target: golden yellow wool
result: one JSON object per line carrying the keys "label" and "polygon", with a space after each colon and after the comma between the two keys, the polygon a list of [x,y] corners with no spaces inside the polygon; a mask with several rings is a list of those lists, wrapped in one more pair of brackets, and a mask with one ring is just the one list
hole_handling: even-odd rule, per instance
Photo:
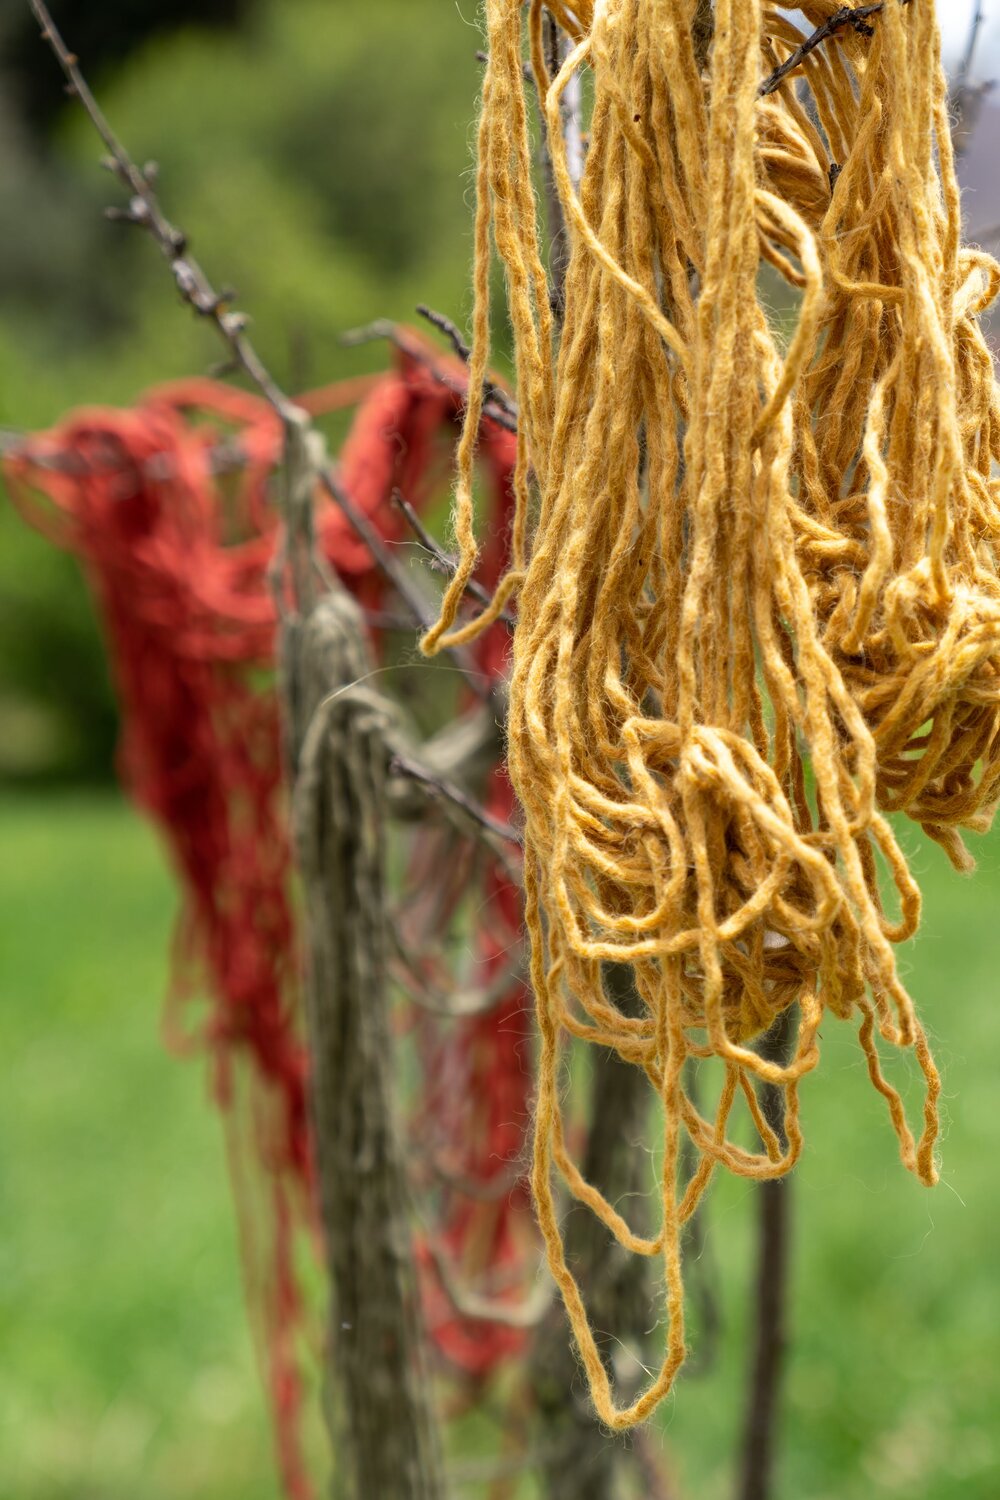
{"label": "golden yellow wool", "polygon": [[[545,76],[540,0],[485,0],[490,46],[479,133],[473,374],[454,510],[461,565],[425,649],[470,637],[517,592],[508,763],[525,815],[527,917],[541,1041],[534,1179],[539,1219],[601,1417],[615,1429],[643,1419],[668,1390],[685,1353],[680,1233],[717,1165],[756,1180],[786,1173],[799,1156],[798,1082],[816,1064],[822,1015],[855,1016],[871,1079],[887,1101],[906,1167],[933,1183],[939,1079],[893,952],[918,926],[920,897],[884,813],[908,813],[965,866],[960,828],[985,828],[1000,794],[999,408],[991,361],[976,323],[1000,277],[991,260],[963,246],[933,2],[888,0],[867,37],[848,26],[817,48],[775,93],[762,97],[761,81],[803,41],[794,24],[757,0],[717,0],[711,54],[703,71],[691,35],[699,0],[579,0],[550,6],[573,40],[558,78]],[[662,1226],[645,1240],[580,1176],[564,1137],[559,1088],[560,1051],[569,1036],[611,1048],[645,1070],[663,1105]],[[552,1182],[556,1171],[633,1252],[663,1257],[669,1323],[662,1369],[631,1407],[618,1408],[561,1241]],[[472,491],[480,387],[489,355],[490,234],[505,271],[518,377],[520,444],[513,565],[485,616],[458,618],[476,556]],[[553,326],[540,241],[522,51],[524,18],[571,248],[561,332]],[[914,1050],[927,1083],[924,1121],[916,1139],[880,1063],[876,1036]],[[592,103],[584,179],[572,181],[561,130],[561,100],[571,76],[589,69]],[[684,1087],[684,1062],[718,1058],[725,1078],[711,1119],[701,1114]],[[750,1043],[792,1004],[798,1007],[797,1043],[787,1066],[764,1060]],[[794,289],[794,327],[774,326],[761,296],[765,261]],[[605,992],[602,964],[630,964],[643,1014],[625,1017]],[[755,1079],[785,1089],[788,1146],[765,1124],[756,1101]],[[743,1099],[764,1143],[757,1153],[729,1138],[730,1113]],[[690,1135],[701,1164],[685,1188],[678,1173],[680,1132]],[[878,871],[891,877],[897,915],[883,910]],[[839,7],[818,2],[800,7],[813,26]]]}

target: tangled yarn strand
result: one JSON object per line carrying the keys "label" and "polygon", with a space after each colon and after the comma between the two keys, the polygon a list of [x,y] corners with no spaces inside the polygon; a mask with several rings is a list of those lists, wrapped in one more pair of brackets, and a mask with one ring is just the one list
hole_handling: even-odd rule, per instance
{"label": "tangled yarn strand", "polygon": [[[604,0],[551,8],[573,44],[553,80],[539,60],[540,4],[529,6],[528,24],[555,182],[571,241],[558,349],[542,292],[517,0],[486,0],[491,52],[480,131],[476,338],[486,359],[489,225],[505,268],[519,377],[519,461],[514,562],[495,597],[519,594],[509,709],[509,773],[524,811],[529,930],[540,1045],[533,1184],[538,1217],[600,1417],[614,1429],[642,1420],[669,1389],[685,1353],[679,1231],[719,1166],[756,1181],[787,1173],[800,1155],[799,1084],[817,1066],[823,1016],[855,1018],[872,1085],[884,1096],[904,1166],[933,1184],[940,1078],[894,952],[918,927],[921,896],[885,813],[905,813],[968,869],[962,831],[987,828],[1000,795],[1000,400],[977,318],[1000,286],[1000,267],[963,245],[933,0],[887,0],[867,28],[841,27],[762,97],[761,81],[802,48],[803,32],[760,0],[718,0],[707,64],[695,35],[698,0]],[[646,1073],[663,1120],[660,1228],[641,1236],[578,1170],[563,1119],[560,1083],[565,1039],[610,1048]],[[561,1238],[555,1185],[560,1180],[631,1253],[662,1257],[668,1326],[662,1365],[643,1394],[617,1402]],[[560,117],[566,88],[589,73],[588,155],[579,185],[570,174]],[[910,1047],[927,1085],[918,1139],[879,1048]],[[451,590],[424,649],[479,633],[494,615],[458,622],[460,591]],[[793,1049],[784,1064],[762,1058],[755,1041],[790,1007],[798,1008]],[[457,487],[456,528],[464,560],[474,559],[468,447]],[[686,1086],[685,1061],[713,1067],[720,1081],[714,1106],[703,1114]],[[628,964],[641,1009],[625,1016],[604,984],[607,964]],[[784,1091],[786,1147],[764,1118],[755,1091],[762,1080]],[[689,1183],[677,1180],[682,1131],[698,1157]],[[834,8],[819,0],[800,7],[808,25],[822,28]],[[738,1143],[749,1124],[761,1139],[759,1152]]]}

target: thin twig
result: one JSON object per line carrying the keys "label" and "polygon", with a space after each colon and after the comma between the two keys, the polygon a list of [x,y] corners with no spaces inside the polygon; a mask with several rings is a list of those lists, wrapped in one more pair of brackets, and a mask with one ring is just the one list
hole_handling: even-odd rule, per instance
{"label": "thin twig", "polygon": [[[232,362],[248,376],[282,421],[285,438],[286,552],[301,620],[288,621],[283,633],[299,856],[309,911],[311,1091],[328,1262],[339,1319],[338,1372],[346,1392],[349,1483],[361,1493],[435,1500],[443,1491],[431,1387],[423,1367],[423,1340],[405,1218],[405,1183],[391,1119],[384,949],[384,807],[385,745],[377,718],[351,708],[341,689],[370,675],[360,616],[342,589],[317,604],[311,576],[305,579],[301,560],[311,555],[313,491],[318,480],[343,510],[415,615],[424,623],[423,605],[387,556],[380,537],[322,464],[321,440],[309,428],[309,417],[280,389],[246,335],[247,318],[229,307],[235,294],[217,290],[187,250],[187,237],[164,215],[154,190],[155,168],[139,168],[113,131],[42,0],[28,0],[44,38],[110,154],[106,164],[129,194],[128,206],[109,215],[148,231],[165,259],[184,302],[216,327]],[[336,724],[321,712],[335,698],[346,710]],[[480,811],[460,792],[463,815],[473,820]]]}
{"label": "thin twig", "polygon": [[504,843],[520,848],[523,842],[520,832],[512,825],[495,818],[456,784],[438,776],[432,771],[400,750],[393,754],[391,765],[393,771],[418,783],[436,800],[451,804],[481,829]]}
{"label": "thin twig", "polygon": [[[406,338],[404,330],[390,320],[382,318],[343,333],[339,339],[344,347],[355,347],[383,339],[391,343],[409,357],[421,362],[435,381],[464,401],[468,394],[464,384],[442,369],[434,361],[426,347]],[[494,396],[487,397],[484,406],[484,418],[512,434],[517,432],[517,416],[516,405],[507,393],[503,392],[503,405],[499,404]]]}
{"label": "thin twig", "polygon": [[[455,323],[444,314],[432,309],[425,304],[421,303],[416,306],[416,312],[446,337],[457,355],[467,366],[471,358],[471,350]],[[491,378],[487,377],[483,383],[484,400],[487,404],[492,403],[502,408],[516,424],[517,408],[511,396]]]}
{"label": "thin twig", "polygon": [[[764,80],[758,91],[759,97],[764,97],[776,91],[788,76],[793,72],[823,43],[847,27],[851,27],[859,34],[866,37],[874,36],[874,28],[869,23],[870,19],[884,11],[884,0],[855,7],[846,5],[841,7],[806,38],[798,48]],[[911,0],[900,0],[905,5]]]}
{"label": "thin twig", "polygon": [[416,312],[446,337],[463,363],[468,364],[471,357],[471,349],[464,339],[456,324],[444,314],[431,308],[422,302],[416,305]]}
{"label": "thin twig", "polygon": [[[529,1352],[529,1380],[537,1420],[547,1442],[558,1444],[559,1452],[540,1477],[546,1500],[617,1500],[634,1487],[638,1494],[655,1496],[644,1474],[645,1466],[631,1437],[611,1436],[584,1390],[564,1307],[556,1306]],[[595,1330],[599,1330],[601,1360],[624,1394],[631,1394],[648,1362],[656,1319],[649,1311],[657,1303],[647,1258],[624,1255],[614,1235],[586,1206],[571,1200],[565,1219],[566,1249]],[[609,1049],[594,1049],[586,1110],[587,1136],[582,1166],[584,1179],[613,1204],[633,1200],[638,1233],[651,1229],[646,1156],[633,1143],[650,1138],[650,1090],[644,1072]],[[610,963],[601,966],[606,999],[626,1017],[638,1017],[644,1009],[630,965]]]}
{"label": "thin twig", "polygon": [[[424,628],[430,623],[431,609],[415,589],[411,589],[404,569],[397,564],[380,533],[354,504],[329,469],[320,471],[319,482],[346,516],[347,521],[372,554],[374,562],[404,599],[410,610],[409,622],[389,612],[368,612],[369,623],[393,630]],[[33,446],[31,434],[9,429],[0,431],[0,458],[21,459],[40,469],[77,476],[95,473],[123,473],[134,468],[154,482],[174,478],[174,468],[165,454],[155,454],[138,465],[130,458],[118,457],[95,461],[70,452],[41,452]],[[428,532],[414,508],[397,490],[391,497],[424,549],[430,554],[430,567],[449,578],[456,572],[456,561]],[[208,459],[212,474],[222,475],[238,471],[248,462],[248,456],[237,440],[225,440],[209,450]],[[488,605],[492,596],[476,579],[470,579],[466,591],[479,602]],[[512,630],[517,620],[506,609],[496,618]]]}
{"label": "thin twig", "polygon": [[422,629],[428,629],[432,621],[432,612],[429,604],[411,583],[404,568],[395,560],[380,533],[364,512],[360,510],[329,468],[323,468],[318,476],[321,487],[342,512],[352,528],[368,548],[374,563],[394,588],[410,611],[416,624]]}
{"label": "thin twig", "polygon": [[965,51],[960,64],[956,79],[956,92],[964,91],[970,78],[979,34],[985,18],[984,6],[981,0],[976,0]]}
{"label": "thin twig", "polygon": [[297,409],[273,379],[246,334],[247,315],[228,309],[233,293],[216,290],[196,260],[187,253],[187,236],[164,215],[153,187],[155,169],[150,165],[140,169],[114,132],[56,26],[44,0],[29,0],[30,7],[41,27],[43,40],[47,42],[66,78],[71,94],[78,98],[108,151],[106,164],[131,196],[127,209],[113,209],[112,214],[149,232],[169,264],[180,295],[196,313],[210,321],[228,346],[232,360],[243,370],[285,422],[292,418]]}
{"label": "thin twig", "polygon": [[994,86],[990,80],[975,85],[970,81],[978,38],[984,19],[984,8],[982,0],[977,0],[970,23],[966,46],[954,80],[949,92],[949,101],[952,117],[952,134],[956,156],[960,158],[968,151],[979,120],[983,102]]}
{"label": "thin twig", "polygon": [[[44,0],[28,1],[72,91],[82,104],[109,153],[108,165],[131,195],[128,208],[115,214],[148,231],[168,262],[182,297],[197,313],[211,321],[227,345],[232,362],[244,371],[282,420],[287,435],[298,426],[302,413],[271,375],[246,334],[246,315],[226,309],[232,294],[217,292],[199,264],[187,254],[187,237],[164,214],[153,186],[155,174],[149,167],[141,170],[114,132],[56,26]],[[319,472],[319,482],[344,513],[352,527],[367,546],[377,566],[389,578],[423,630],[433,622],[430,608],[411,586],[404,570],[395,565],[377,530],[351,501],[328,469]],[[490,694],[467,653],[452,653],[480,698]],[[411,355],[420,353],[393,328],[396,343]],[[509,414],[497,411],[494,405],[490,415],[503,426],[512,420]]]}
{"label": "thin twig", "polygon": [[[444,550],[425,526],[414,508],[399,491],[395,490],[392,497],[393,502],[402,513],[417,539],[430,555],[430,566],[450,579],[458,569],[455,558]],[[490,591],[472,577],[466,585],[466,592],[479,602],[485,605],[492,603]],[[505,609],[496,618],[512,630],[516,623],[516,617]]]}
{"label": "thin twig", "polygon": [[[404,567],[398,563],[376,527],[358,507],[330,469],[322,468],[318,475],[319,484],[342,511],[352,528],[367,547],[377,568],[395,589],[412,614],[415,624],[423,631],[429,628],[433,619],[433,611],[418,589],[412,585]],[[471,688],[482,701],[489,701],[494,689],[468,651],[460,647],[452,647],[448,653],[466,676]]]}

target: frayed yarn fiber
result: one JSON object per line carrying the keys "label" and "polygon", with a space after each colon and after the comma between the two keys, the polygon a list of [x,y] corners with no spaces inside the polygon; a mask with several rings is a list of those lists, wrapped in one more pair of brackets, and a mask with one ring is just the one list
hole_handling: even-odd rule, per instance
{"label": "frayed yarn fiber", "polygon": [[[817,1065],[823,1015],[855,1020],[873,1086],[884,1096],[906,1168],[933,1184],[940,1084],[923,1028],[897,967],[895,948],[918,929],[921,897],[886,814],[914,818],[962,870],[971,866],[962,831],[988,828],[1000,793],[1000,409],[993,365],[977,321],[999,288],[1000,268],[964,244],[933,0],[888,0],[863,23],[842,25],[772,89],[765,81],[806,39],[788,16],[755,0],[717,0],[708,48],[701,0],[598,0],[548,6],[572,41],[557,77],[547,74],[541,0],[486,0],[489,47],[478,139],[474,347],[453,519],[461,561],[425,650],[472,638],[517,598],[509,716],[509,772],[524,812],[528,927],[540,1046],[533,1184],[537,1213],[600,1417],[615,1430],[644,1419],[668,1392],[686,1354],[680,1234],[718,1165],[757,1181],[785,1174],[800,1156],[799,1083]],[[567,1037],[612,1049],[645,1072],[661,1104],[661,1217],[657,1234],[643,1238],[578,1171],[563,1126],[559,1066]],[[662,1366],[635,1402],[618,1405],[563,1244],[554,1186],[556,1175],[632,1252],[663,1259],[667,1328]],[[489,274],[493,247],[504,267],[518,381],[519,437],[510,568],[483,615],[460,614],[476,560],[472,470],[490,345]],[[561,326],[551,307],[537,207],[525,35],[570,247]],[[881,1062],[879,1041],[913,1051],[925,1081],[923,1120],[914,1129]],[[564,94],[577,75],[588,103],[586,166],[575,182],[563,135]],[[722,1079],[713,1111],[702,1113],[686,1085],[686,1062],[712,1058]],[[797,1016],[790,1058],[767,1061],[752,1044],[791,1006]],[[607,963],[629,965],[642,1012],[625,1016],[603,983]],[[766,1080],[785,1092],[785,1141],[764,1120],[754,1086]],[[799,8],[810,26],[822,27],[840,8],[827,0]],[[760,1150],[738,1143],[737,1103],[757,1128]],[[682,1132],[698,1153],[693,1177],[680,1181]]]}
{"label": "frayed yarn fiber", "polygon": [[[300,916],[294,893],[274,657],[278,616],[289,605],[270,577],[279,522],[271,482],[282,455],[282,424],[263,397],[195,378],[150,391],[130,409],[79,410],[6,456],[1,470],[11,498],[32,525],[83,562],[99,608],[122,717],[119,769],[129,794],[161,831],[182,891],[166,1031],[178,1051],[204,1045],[212,1059],[215,1098],[224,1111],[252,1324],[266,1377],[285,1492],[293,1500],[316,1495],[305,1439],[307,1397],[326,1312],[309,1291],[307,1246],[318,1248],[319,1209],[301,1019]],[[431,1207],[416,1242],[427,1336],[468,1395],[477,1392],[522,1349],[524,1333],[498,1323],[470,1319],[448,1299],[431,1252],[438,1247],[472,1285],[516,1284],[538,1256],[521,1181],[495,1192],[521,1155],[529,1081],[521,1059],[525,986],[504,954],[519,939],[520,891],[496,857],[471,859],[457,838],[426,828],[413,841],[414,876],[434,898],[409,931],[415,955],[438,951],[452,919],[442,868],[455,867],[474,914],[462,929],[497,989],[494,1009],[434,1026],[424,1017],[425,1044],[408,1099],[435,1184],[423,1194]],[[402,520],[390,501],[397,486],[422,513],[439,491],[462,402],[463,367],[398,329],[401,346],[395,369],[303,395],[301,405],[317,415],[357,405],[335,472],[344,491],[380,539],[402,542]],[[371,551],[338,508],[316,493],[316,554],[372,613],[372,640],[386,592]],[[499,544],[483,561],[483,578],[492,583],[501,570],[515,444],[509,432],[487,421],[481,443],[484,490]],[[487,681],[504,669],[496,631],[478,642],[475,662]],[[489,770],[490,806],[502,818],[513,794],[500,770]],[[433,1170],[447,1157],[455,1179],[442,1185]]]}

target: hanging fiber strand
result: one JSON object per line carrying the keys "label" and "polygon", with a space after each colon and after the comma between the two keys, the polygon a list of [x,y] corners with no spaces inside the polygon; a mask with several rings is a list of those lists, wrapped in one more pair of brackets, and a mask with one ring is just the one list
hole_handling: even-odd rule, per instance
{"label": "hanging fiber strand", "polygon": [[[546,76],[542,0],[486,0],[489,50],[479,125],[473,371],[454,512],[461,565],[424,650],[472,638],[516,594],[508,769],[524,811],[528,933],[540,1039],[533,1186],[538,1216],[599,1415],[614,1430],[642,1421],[668,1392],[686,1354],[680,1236],[717,1166],[758,1181],[786,1174],[802,1152],[798,1086],[819,1061],[819,1026],[826,1012],[855,1021],[872,1083],[885,1098],[906,1168],[935,1183],[940,1080],[893,950],[918,929],[921,896],[885,814],[906,813],[968,869],[962,829],[985,830],[1000,795],[1000,408],[991,360],[976,321],[1000,285],[997,264],[963,244],[934,3],[893,0],[833,32],[770,90],[762,82],[806,40],[788,16],[755,0],[717,0],[707,66],[701,66],[693,25],[705,19],[699,0],[600,0],[548,5],[573,42],[557,78]],[[567,1037],[609,1048],[645,1071],[663,1109],[661,1227],[645,1238],[580,1175],[563,1124],[560,1067]],[[618,1406],[561,1238],[554,1173],[634,1253],[662,1258],[668,1322],[662,1366],[633,1405]],[[463,587],[476,562],[472,486],[480,375],[488,364],[490,233],[505,274],[518,377],[519,437],[511,568],[480,620],[458,619]],[[523,16],[570,248],[561,336],[555,338],[538,229],[522,55]],[[581,183],[572,180],[562,133],[561,98],[574,75],[588,74],[589,146]],[[927,1087],[917,1134],[881,1064],[876,1038],[914,1053]],[[722,1081],[714,1111],[702,1113],[684,1085],[687,1059],[715,1059]],[[798,1011],[788,1065],[763,1060],[752,1043],[791,1006]],[[624,1016],[602,982],[607,963],[630,964],[644,1014]],[[755,1085],[765,1080],[784,1091],[786,1146],[762,1116]],[[695,1174],[682,1191],[677,1163],[682,1131],[699,1154]],[[733,1108],[742,1099],[763,1146],[745,1149]],[[830,0],[799,8],[819,28],[841,8]],[[769,317],[762,288],[794,312]]]}
{"label": "hanging fiber strand", "polygon": [[[274,667],[277,604],[269,575],[279,523],[270,488],[282,451],[281,423],[261,396],[194,378],[150,391],[132,410],[94,409],[73,413],[50,432],[29,437],[4,460],[3,476],[12,499],[32,525],[83,561],[99,606],[123,723],[118,766],[130,795],[161,831],[183,892],[166,1029],[175,1044],[209,1050],[216,1098],[225,1114],[249,1297],[271,1401],[285,1490],[296,1500],[315,1494],[302,1444],[304,1345],[319,1343],[319,1321],[300,1284],[302,1231],[315,1243],[318,1227],[299,995],[301,982]],[[462,1182],[435,1201],[428,1228],[475,1292],[501,1278],[515,1296],[538,1261],[520,1165],[527,1113],[525,983],[515,973],[489,1013],[436,1025],[433,1059],[415,1086],[414,1113],[421,1130],[443,1073],[469,1088],[438,1123],[438,1137],[461,1162]],[[407,335],[394,370],[300,398],[313,413],[358,404],[337,465],[338,482],[380,537],[401,541],[402,518],[391,502],[396,487],[421,511],[443,487],[463,398],[465,371]],[[449,1304],[425,1253],[424,1308],[430,1341],[463,1380],[483,1383],[521,1348],[523,1333],[469,1319]],[[474,914],[462,931],[481,948],[485,973],[504,976],[520,936],[520,896],[499,859],[482,853],[464,888]],[[389,599],[371,553],[336,507],[321,493],[316,498],[317,550],[359,601],[377,609]],[[486,419],[479,447],[496,539],[483,561],[482,580],[491,586],[503,570],[514,452],[512,434]],[[505,671],[506,631],[499,625],[477,643],[477,666],[492,681]],[[414,954],[442,945],[449,913],[439,909],[412,937]],[[486,767],[491,809],[503,818],[513,795],[502,771]],[[481,1202],[513,1161],[520,1184]],[[210,1000],[194,1036],[190,1010],[207,988]],[[433,832],[417,831],[415,860],[433,842]],[[441,865],[423,875],[426,890],[441,886]]]}

